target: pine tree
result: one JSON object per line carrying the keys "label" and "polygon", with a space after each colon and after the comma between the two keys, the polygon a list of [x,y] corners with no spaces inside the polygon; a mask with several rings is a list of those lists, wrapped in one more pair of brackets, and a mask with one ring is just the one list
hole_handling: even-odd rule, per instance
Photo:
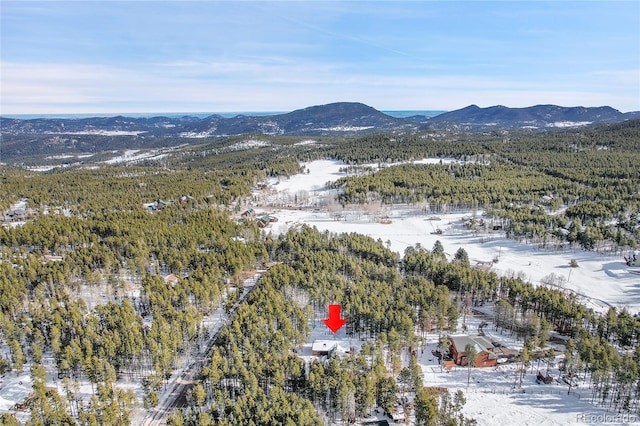
{"label": "pine tree", "polygon": [[425,388],[423,387],[418,390],[414,401],[416,422],[416,426],[436,426],[438,419],[438,402],[434,395]]}
{"label": "pine tree", "polygon": [[445,255],[444,247],[440,241],[441,240],[436,240],[432,249],[432,254],[440,257]]}
{"label": "pine tree", "polygon": [[454,261],[458,262],[459,263],[465,267],[469,267],[469,258],[467,253],[465,249],[461,247],[456,251],[456,252],[454,256]]}
{"label": "pine tree", "polygon": [[470,371],[471,367],[475,367],[477,359],[478,354],[475,345],[476,344],[468,343],[465,346],[465,356],[467,361],[468,373],[468,378],[467,387],[469,386],[470,380]]}

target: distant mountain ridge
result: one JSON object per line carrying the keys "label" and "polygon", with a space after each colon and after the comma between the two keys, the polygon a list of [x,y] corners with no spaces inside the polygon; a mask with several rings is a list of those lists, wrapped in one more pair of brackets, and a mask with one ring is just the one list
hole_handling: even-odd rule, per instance
{"label": "distant mountain ridge", "polygon": [[392,117],[364,104],[358,103],[341,102],[326,105],[309,107],[288,113],[268,116],[240,116],[228,118],[207,119],[195,124],[183,126],[181,136],[193,137],[198,136],[221,136],[251,133],[260,133],[280,135],[300,135],[319,136],[326,135],[359,134],[368,132],[397,130],[416,126],[406,120]]}
{"label": "distant mountain ridge", "polygon": [[539,105],[523,108],[513,108],[498,106],[483,108],[473,105],[457,110],[430,117],[420,115],[403,118],[393,117],[364,104],[355,102],[339,102],[296,110],[288,113],[262,116],[238,116],[227,118],[220,115],[213,115],[203,118],[190,116],[178,117],[154,117],[138,118],[119,116],[64,119],[58,118],[40,118],[24,120],[0,117],[0,132],[4,135],[87,135],[201,138],[256,133],[279,135],[348,136],[380,132],[414,131],[436,129],[474,131],[488,129],[534,128],[539,129],[580,126],[589,124],[612,123],[640,117],[640,112],[624,113],[610,107],[564,107],[553,105]]}
{"label": "distant mountain ridge", "polygon": [[538,128],[571,127],[592,124],[621,122],[626,119],[639,117],[640,113],[633,113],[625,114],[609,106],[595,107],[564,107],[553,105],[539,105],[523,108],[511,108],[499,105],[486,108],[481,108],[475,105],[471,105],[462,109],[442,114],[430,119],[430,123],[449,123],[472,127],[525,128]]}

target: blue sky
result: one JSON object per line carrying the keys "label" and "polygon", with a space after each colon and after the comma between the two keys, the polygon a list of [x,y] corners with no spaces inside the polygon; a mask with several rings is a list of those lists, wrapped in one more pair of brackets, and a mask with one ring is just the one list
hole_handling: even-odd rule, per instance
{"label": "blue sky", "polygon": [[285,111],[338,101],[360,101],[381,110],[451,110],[474,104],[484,107],[498,104],[515,107],[545,104],[594,106],[609,105],[622,111],[640,110],[640,3],[636,1],[408,1],[98,1],[50,1],[0,0],[1,37],[0,62],[0,114],[168,112]]}

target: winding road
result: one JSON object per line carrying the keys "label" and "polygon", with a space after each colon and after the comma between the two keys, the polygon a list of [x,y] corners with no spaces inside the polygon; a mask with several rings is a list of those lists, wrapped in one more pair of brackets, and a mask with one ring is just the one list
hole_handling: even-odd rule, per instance
{"label": "winding road", "polygon": [[199,349],[188,357],[188,365],[174,372],[164,390],[160,392],[158,405],[153,408],[140,410],[133,419],[132,424],[147,426],[154,426],[165,425],[170,414],[176,409],[187,407],[187,391],[197,383],[197,376],[203,365],[210,357],[217,335],[233,316],[240,305],[255,288],[258,280],[265,270],[259,270],[254,275],[243,282],[243,292],[227,314],[223,305],[219,306],[212,316],[219,319],[209,326],[209,336],[205,345],[201,345]]}

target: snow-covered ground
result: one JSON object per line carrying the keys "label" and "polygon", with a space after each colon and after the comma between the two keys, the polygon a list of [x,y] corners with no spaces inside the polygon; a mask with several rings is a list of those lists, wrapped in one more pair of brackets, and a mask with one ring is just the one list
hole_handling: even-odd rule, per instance
{"label": "snow-covered ground", "polygon": [[[430,214],[422,212],[419,206],[383,207],[346,211],[331,201],[335,193],[324,189],[324,184],[347,175],[339,169],[347,166],[340,162],[324,160],[304,164],[308,172],[271,183],[268,190],[255,191],[252,207],[259,212],[263,210],[278,217],[278,222],[270,224],[266,231],[279,234],[294,226],[306,224],[335,233],[356,232],[379,239],[401,255],[407,247],[419,244],[428,249],[439,239],[450,257],[461,246],[468,252],[471,261],[489,262],[496,256],[499,261],[492,268],[501,274],[518,274],[537,284],[552,273],[564,278],[564,287],[583,295],[586,305],[604,312],[609,306],[626,307],[633,313],[640,311],[640,275],[629,274],[622,259],[579,250],[553,251],[539,249],[507,239],[499,232],[478,237],[462,226],[462,217],[481,216],[481,211]],[[528,370],[521,389],[514,389],[514,366],[506,364],[496,369],[472,369],[472,384],[467,388],[467,369],[462,368],[449,372],[442,370],[430,351],[436,347],[437,335],[428,335],[425,350],[419,354],[426,386],[444,386],[454,392],[458,389],[464,390],[467,400],[464,410],[466,416],[475,418],[480,425],[527,424],[561,425],[587,423],[633,424],[634,418],[617,417],[589,403],[590,390],[580,388],[569,396],[565,384],[539,385],[535,383],[535,371]],[[0,412],[4,412],[23,399],[32,390],[27,365],[24,374],[9,373],[0,381]],[[357,352],[364,342],[346,337],[343,328],[334,336],[318,319],[308,342],[302,346],[299,355],[311,358],[311,345],[314,340],[337,340],[339,353],[343,353],[354,347]],[[484,329],[507,346],[517,348],[523,345],[504,334],[496,333],[491,329]],[[217,315],[212,315],[202,324],[214,333],[221,320]],[[143,159],[130,150],[118,160],[126,161]],[[53,385],[64,395],[61,383],[51,377]],[[140,386],[124,382],[122,386],[134,386],[137,395],[141,396]],[[579,268],[568,267],[570,259],[578,260]],[[80,394],[90,394],[86,382],[80,389]],[[475,330],[473,319],[469,319],[469,331]],[[427,159],[420,162],[435,163],[441,159]],[[388,218],[383,225],[379,220],[382,215]],[[441,235],[433,234],[436,228],[443,230]],[[440,220],[427,220],[437,215]],[[557,378],[557,370],[550,373]]]}
{"label": "snow-covered ground", "polygon": [[557,127],[561,128],[570,127],[576,127],[585,126],[591,124],[592,124],[592,122],[586,121],[580,121],[576,122],[568,121],[561,121],[557,122],[550,123],[550,127]]}
{"label": "snow-covered ground", "polygon": [[115,130],[101,130],[97,129],[95,130],[91,130],[71,132],[64,132],[50,133],[48,134],[65,135],[91,135],[114,136],[137,136],[141,134],[147,133],[147,131],[137,131]]}
{"label": "snow-covered ground", "polygon": [[[576,249],[561,251],[539,249],[507,239],[499,232],[486,235],[476,235],[462,226],[463,217],[481,217],[482,211],[445,214],[421,213],[419,207],[384,209],[382,213],[371,210],[345,211],[329,201],[336,193],[324,189],[324,184],[347,175],[339,170],[347,165],[339,162],[323,160],[304,164],[308,172],[272,183],[267,191],[256,191],[252,207],[259,212],[263,210],[278,217],[278,222],[270,224],[266,231],[279,234],[292,227],[307,224],[333,233],[356,232],[381,240],[391,249],[402,255],[407,247],[419,244],[430,250],[437,239],[441,241],[449,257],[461,246],[468,252],[471,261],[490,262],[497,256],[499,261],[492,267],[497,273],[519,275],[536,284],[553,273],[565,289],[578,293],[587,306],[604,313],[610,306],[625,307],[634,313],[640,310],[640,276],[629,273],[621,259]],[[547,385],[536,384],[537,363],[528,368],[521,386],[515,386],[517,364],[502,364],[495,368],[472,368],[471,383],[467,386],[467,368],[457,368],[449,372],[441,368],[431,351],[437,347],[438,334],[429,334],[424,349],[418,355],[423,369],[425,386],[447,387],[453,395],[458,389],[464,391],[467,402],[463,410],[465,416],[476,419],[479,425],[561,425],[584,424],[640,424],[638,417],[609,412],[590,403],[591,391],[582,384],[568,394],[568,385],[557,381]],[[363,342],[347,337],[343,328],[334,335],[316,318],[311,336],[298,352],[300,356],[310,360],[312,344],[315,340],[336,341],[338,354],[343,354],[352,347],[358,351]],[[489,326],[483,330],[491,339],[513,349],[521,349],[524,343]],[[469,333],[475,333],[480,318],[467,318]],[[557,358],[548,372],[555,378],[559,377]],[[579,268],[569,268],[570,259],[577,259]],[[378,220],[382,214],[389,218],[383,224]],[[424,163],[437,163],[440,159],[426,159]],[[540,370],[546,373],[546,366],[540,363]],[[439,236],[433,232],[438,228],[443,231]],[[427,220],[436,216],[441,220]]]}
{"label": "snow-covered ground", "polygon": [[[521,387],[515,371],[521,367],[519,363],[500,364],[496,367],[480,368],[472,368],[468,387],[467,382],[469,373],[466,367],[456,367],[450,371],[440,367],[437,358],[430,352],[438,347],[438,334],[427,334],[424,350],[417,355],[423,369],[425,386],[447,387],[452,395],[459,390],[463,391],[467,401],[463,410],[465,416],[475,418],[479,425],[565,425],[585,423],[605,423],[601,421],[586,421],[616,414],[598,407],[591,403],[591,392],[586,385],[580,384],[568,394],[568,385],[559,380],[560,374],[558,367],[563,356],[559,355],[549,364],[549,375],[556,379],[550,384],[536,384],[537,371],[547,374],[547,364],[543,361],[539,363],[535,359],[527,369]],[[483,329],[488,338],[509,348],[521,349],[524,343],[510,335],[508,331],[500,330],[496,331],[495,327],[490,321],[488,326]],[[469,334],[476,334],[478,325],[487,319],[482,317],[468,316],[466,322]],[[608,418],[612,424],[634,424],[620,417],[618,421]],[[558,351],[565,350],[562,345],[548,345]]]}
{"label": "snow-covered ground", "polygon": [[4,375],[0,381],[0,412],[5,412],[11,409],[15,405],[17,401],[23,401],[32,390],[31,386],[32,383],[29,371],[27,370],[19,374],[9,373]]}
{"label": "snow-covered ground", "polygon": [[[160,405],[167,403],[173,395],[175,389],[181,381],[185,372],[197,357],[201,357],[209,346],[214,337],[224,324],[227,318],[223,303],[202,319],[201,328],[207,332],[192,350],[189,355],[180,357],[177,361],[178,367],[167,381],[165,386],[158,391]],[[21,373],[9,372],[0,377],[0,413],[7,412],[15,415],[20,421],[25,422],[29,417],[29,410],[16,410],[16,404],[22,403],[33,390],[30,374],[31,363],[26,363]],[[62,379],[57,378],[55,363],[50,351],[43,357],[43,364],[48,374],[46,386],[57,389],[58,393],[64,397],[67,393]],[[104,304],[113,299],[111,294],[104,293],[98,294],[87,286],[83,286],[78,295],[84,298],[91,310],[98,304]],[[142,407],[144,394],[141,381],[137,379],[132,379],[125,373],[118,379],[117,387],[124,389],[131,389],[137,397],[140,409]],[[85,377],[77,382],[77,387],[74,391],[75,395],[86,404],[95,393],[95,389]],[[133,416],[132,425],[154,424],[153,419],[160,410],[155,408],[150,410],[136,410]],[[258,277],[265,271],[261,271],[245,280],[243,288],[245,295],[254,287]],[[125,288],[126,297],[139,297],[139,287],[132,284]],[[9,357],[8,348],[3,344],[0,348],[0,356]]]}
{"label": "snow-covered ground", "polygon": [[154,160],[163,158],[167,156],[167,154],[162,154],[155,150],[150,151],[140,152],[140,150],[126,150],[123,155],[117,156],[109,160],[103,161],[107,164],[128,163],[136,163],[145,160],[152,159]]}
{"label": "snow-covered ground", "polygon": [[248,150],[257,148],[270,146],[272,144],[268,141],[259,140],[253,139],[249,139],[241,141],[229,146],[227,149],[231,151]]}
{"label": "snow-covered ground", "polygon": [[[506,238],[502,232],[495,232],[482,235],[463,228],[462,218],[481,217],[482,210],[461,213],[435,214],[422,212],[420,206],[406,206],[390,208],[383,206],[367,206],[357,210],[345,210],[331,201],[336,192],[323,189],[326,183],[348,175],[339,170],[347,165],[336,161],[322,160],[304,164],[308,172],[272,183],[267,191],[255,191],[253,207],[257,212],[264,211],[277,216],[278,222],[270,224],[266,231],[276,234],[286,232],[290,227],[302,224],[314,226],[320,230],[338,233],[354,232],[380,239],[391,249],[402,255],[407,247],[418,244],[430,250],[436,240],[440,240],[450,258],[461,246],[467,251],[471,262],[490,262],[497,257],[499,261],[491,267],[498,273],[518,275],[537,285],[553,274],[562,287],[579,295],[587,306],[603,313],[611,306],[626,308],[632,313],[640,312],[640,275],[629,272],[622,258],[577,249],[541,249]],[[436,163],[441,159],[426,159],[419,163]],[[572,268],[568,265],[574,258],[580,267]],[[379,219],[384,216],[389,219],[382,224]],[[442,234],[435,234],[436,229],[440,229]],[[428,220],[436,216],[441,220]]]}
{"label": "snow-covered ground", "polygon": [[[113,157],[107,160],[101,161],[102,164],[136,164],[145,161],[153,161],[162,159],[168,156],[168,153],[178,150],[184,145],[179,146],[149,150],[129,149],[122,152],[116,151],[111,151]],[[31,167],[26,167],[27,170],[38,172],[46,172],[58,168],[64,168],[81,164],[79,161],[94,156],[94,154],[80,154],[68,155],[64,154],[62,155],[50,156],[46,158],[51,160],[70,159],[69,164],[64,164],[42,165]],[[93,165],[84,167],[87,169],[97,169],[101,167]]]}
{"label": "snow-covered ground", "polygon": [[22,198],[11,206],[10,209],[10,210],[15,211],[25,211],[27,207],[27,202],[28,200],[24,198]]}
{"label": "snow-covered ground", "polygon": [[[438,333],[428,333],[416,354],[423,371],[423,384],[428,387],[447,388],[452,396],[459,390],[464,392],[466,403],[463,409],[464,416],[477,420],[478,425],[537,425],[618,424],[628,425],[640,423],[640,419],[629,415],[618,414],[597,406],[591,402],[592,393],[586,384],[580,383],[569,392],[568,385],[562,381],[559,366],[563,357],[564,346],[550,343],[546,348],[554,348],[558,354],[549,364],[548,374],[555,379],[551,384],[536,384],[537,372],[547,375],[547,365],[544,360],[534,360],[527,368],[521,384],[516,371],[522,367],[519,363],[505,363],[492,368],[471,368],[469,384],[467,367],[455,367],[449,371],[441,366],[432,351],[438,349]],[[334,336],[317,317],[313,323],[311,335],[298,351],[299,356],[309,362],[317,358],[312,355],[312,344],[318,341],[337,344],[336,356],[345,356],[353,348],[357,354],[365,341],[347,336],[343,327]],[[485,334],[492,342],[498,342],[508,348],[522,350],[523,341],[517,339],[506,330],[496,329],[492,322],[488,321],[489,325],[482,328]],[[483,316],[467,315],[466,324],[469,334],[477,334],[478,325],[488,319]],[[403,355],[403,365],[408,365],[408,356]],[[462,317],[458,329],[462,328]]]}

